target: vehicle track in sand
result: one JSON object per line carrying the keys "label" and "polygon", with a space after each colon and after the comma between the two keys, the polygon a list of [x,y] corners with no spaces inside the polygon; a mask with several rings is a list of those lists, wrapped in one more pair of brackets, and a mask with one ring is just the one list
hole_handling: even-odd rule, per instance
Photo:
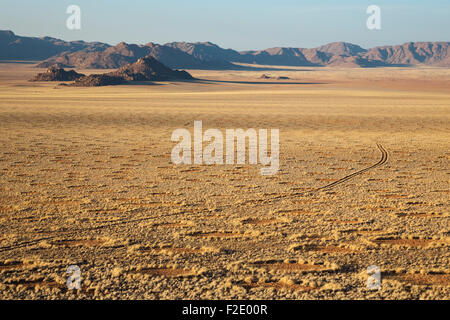
{"label": "vehicle track in sand", "polygon": [[335,181],[323,186],[306,191],[293,194],[287,196],[281,195],[275,198],[270,200],[265,203],[270,203],[278,200],[281,198],[293,198],[298,196],[309,195],[319,191],[331,189],[345,182],[372,169],[376,168],[385,164],[389,159],[389,153],[381,144],[377,143],[377,147],[381,152],[381,156],[380,160],[376,163],[372,165],[345,176]]}
{"label": "vehicle track in sand", "polygon": [[373,165],[360,170],[346,176],[338,180],[313,190],[311,191],[318,191],[330,189],[351,179],[363,173],[375,168],[383,165],[388,161],[389,157],[389,155],[382,145],[377,143],[377,147],[378,147],[382,154],[381,158],[378,162]]}
{"label": "vehicle track in sand", "polygon": [[[373,165],[360,170],[346,176],[338,180],[321,187],[312,190],[307,192],[297,193],[291,196],[305,195],[313,193],[318,191],[331,189],[338,185],[343,183],[363,173],[380,166],[384,165],[388,161],[389,157],[388,153],[381,144],[377,144],[378,149],[380,150],[382,154],[381,158],[378,162]],[[159,218],[162,218],[155,216],[127,221],[124,219],[120,219],[120,221],[113,222],[85,229],[75,230],[69,230],[63,233],[67,235],[73,235],[80,231],[85,231],[101,229],[121,225]],[[32,240],[21,242],[13,245],[0,247],[0,252],[8,251],[21,248],[30,246],[35,245],[44,240],[50,240],[56,238],[57,236],[48,237]],[[168,216],[177,215],[178,213],[166,215]],[[273,201],[277,199],[272,199]]]}

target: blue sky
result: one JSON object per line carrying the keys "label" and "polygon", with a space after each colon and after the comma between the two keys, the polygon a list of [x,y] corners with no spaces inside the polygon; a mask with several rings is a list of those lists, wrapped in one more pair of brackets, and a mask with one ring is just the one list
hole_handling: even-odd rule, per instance
{"label": "blue sky", "polygon": [[[355,43],[367,48],[379,45],[392,44],[399,44],[409,41],[450,41],[450,0],[389,0],[322,0],[279,0],[275,1],[263,0],[229,0],[225,1],[207,0],[126,0],[0,0],[0,29],[9,29],[20,35],[33,36],[50,36],[68,40],[100,41],[115,44],[121,41],[133,43],[184,41],[211,41],[223,47],[240,50],[255,49],[262,49],[279,46],[294,47],[313,47],[336,41],[345,41]],[[82,30],[68,30],[65,23],[67,18],[66,7],[72,4],[80,5],[82,13]],[[366,8],[370,5],[381,6],[382,30],[369,31],[366,27]]]}

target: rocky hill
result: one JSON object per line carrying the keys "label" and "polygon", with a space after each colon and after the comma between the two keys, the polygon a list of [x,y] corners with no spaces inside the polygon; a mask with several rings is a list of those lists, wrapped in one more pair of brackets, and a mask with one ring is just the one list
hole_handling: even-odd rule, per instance
{"label": "rocky hill", "polygon": [[79,87],[95,87],[104,86],[117,85],[126,84],[126,80],[121,77],[114,76],[107,74],[94,74],[78,79],[73,83],[70,85],[74,86]]}
{"label": "rocky hill", "polygon": [[109,73],[109,75],[114,76],[121,77],[127,81],[156,81],[179,80],[188,80],[193,78],[188,72],[184,71],[173,70],[161,63],[150,55],[143,58],[138,59],[135,63],[129,64],[121,68],[114,72]]}
{"label": "rocky hill", "polygon": [[189,80],[194,78],[187,72],[185,71],[172,70],[152,57],[148,56],[143,58],[139,58],[136,62],[124,66],[113,72],[102,74],[94,74],[76,80],[73,85],[76,86],[97,86],[116,85],[141,81],[157,81],[180,80]]}
{"label": "rocky hill", "polygon": [[55,67],[49,67],[45,73],[39,73],[29,81],[73,81],[80,78],[85,77],[85,75],[83,74],[78,73],[73,70],[65,71],[64,69]]}

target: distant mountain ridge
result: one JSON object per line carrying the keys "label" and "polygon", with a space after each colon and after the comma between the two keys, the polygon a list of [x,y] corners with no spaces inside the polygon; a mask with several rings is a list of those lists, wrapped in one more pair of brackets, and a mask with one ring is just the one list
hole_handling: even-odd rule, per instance
{"label": "distant mountain ridge", "polygon": [[385,46],[373,48],[366,52],[365,56],[370,59],[383,61],[387,64],[395,64],[400,65],[404,64],[408,65],[420,65],[420,64],[437,66],[450,67],[450,42],[409,42],[402,45],[392,46]]}
{"label": "distant mountain ridge", "polygon": [[225,61],[216,61],[202,60],[180,50],[168,46],[151,43],[144,45],[129,44],[122,42],[115,46],[109,47],[103,51],[91,52],[86,50],[82,50],[75,52],[67,52],[51,57],[37,65],[40,67],[49,67],[55,65],[62,67],[72,67],[88,69],[112,69],[119,68],[129,63],[135,62],[139,59],[149,55],[171,68],[178,69],[182,68],[197,69],[228,69],[233,67],[232,63]]}
{"label": "distant mountain ridge", "polygon": [[95,42],[73,41],[69,42],[49,37],[43,37],[39,38],[35,37],[23,37],[15,35],[12,31],[4,31],[0,30],[0,60],[43,60],[55,55],[65,52],[74,52],[82,50],[89,52],[103,51],[111,46],[105,43]]}
{"label": "distant mountain ridge", "polygon": [[398,66],[423,66],[450,67],[450,42],[409,42],[401,45],[389,46],[384,46],[366,49],[354,44],[345,42],[334,42],[315,48],[298,48],[278,47],[252,51],[238,51],[231,49],[224,49],[211,42],[173,42],[162,45],[150,42],[144,45],[129,44],[122,42],[113,47],[105,43],[77,41],[67,42],[49,37],[37,38],[16,36],[12,31],[0,31],[0,60],[43,60],[37,67],[48,67],[53,66],[92,69],[115,69],[136,61],[140,58],[151,56],[171,68],[176,69],[237,69],[242,67],[236,64],[251,64],[289,66],[363,67]]}

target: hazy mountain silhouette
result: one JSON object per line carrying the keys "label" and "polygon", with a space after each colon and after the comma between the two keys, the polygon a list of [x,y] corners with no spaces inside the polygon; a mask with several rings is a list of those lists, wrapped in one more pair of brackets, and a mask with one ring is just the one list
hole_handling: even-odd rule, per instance
{"label": "hazy mountain silhouette", "polygon": [[135,45],[129,45],[125,43],[120,43],[114,47],[110,47],[103,51],[91,52],[84,50],[72,53],[64,52],[48,59],[39,64],[38,67],[48,67],[54,65],[61,67],[73,67],[89,69],[93,69],[97,68],[102,69],[113,69],[127,64],[133,62],[149,53],[143,46]]}
{"label": "hazy mountain silhouette", "polygon": [[313,66],[318,64],[308,61],[300,48],[294,48],[276,47],[264,50],[258,51],[247,51],[241,52],[242,59],[239,62],[268,65],[300,66]]}
{"label": "hazy mountain silhouette", "polygon": [[123,42],[115,46],[110,46],[104,43],[76,41],[69,42],[47,37],[42,38],[20,37],[9,31],[0,31],[0,59],[7,60],[44,60],[37,67],[48,67],[53,66],[79,68],[118,68],[130,63],[136,62],[140,57],[151,56],[171,68],[202,69],[233,69],[240,68],[236,63],[287,66],[319,66],[344,67],[411,66],[421,65],[436,66],[450,66],[450,42],[410,42],[402,45],[377,47],[369,49],[365,49],[357,45],[344,42],[334,42],[315,48],[296,48],[278,47],[261,50],[239,52],[231,49],[224,49],[210,42],[174,42],[163,45],[152,43],[148,43],[144,45],[128,44]]}
{"label": "hazy mountain silhouette", "polygon": [[215,65],[227,67],[230,67],[230,62],[235,61],[239,61],[241,54],[235,50],[229,49],[224,49],[213,43],[209,42],[199,42],[195,43],[179,42],[166,43],[165,46],[171,47],[182,51],[188,54],[201,61]]}
{"label": "hazy mountain silhouette", "polygon": [[38,67],[48,67],[54,65],[61,67],[73,67],[89,69],[104,68],[108,69],[117,68],[136,61],[141,58],[149,55],[171,68],[209,69],[228,69],[234,66],[227,61],[212,61],[200,59],[173,47],[151,43],[144,45],[129,44],[122,42],[117,45],[100,52],[90,52],[83,50],[72,53],[63,53],[52,57],[39,64]]}
{"label": "hazy mountain silhouette", "polygon": [[204,53],[206,48],[211,49],[207,51],[208,53],[207,59],[212,60],[216,55],[217,59],[227,60],[233,62],[267,65],[292,66],[319,66],[342,67],[368,67],[391,66],[429,65],[432,66],[449,66],[450,58],[450,42],[428,42],[408,43],[398,46],[389,46],[372,48],[368,50],[354,44],[343,42],[337,42],[331,43],[315,48],[296,48],[278,47],[255,51],[245,51],[239,52],[229,49],[223,49],[211,43],[170,43],[169,45],[180,49],[201,59],[205,58]]}
{"label": "hazy mountain silhouette", "polygon": [[361,53],[365,53],[367,50],[357,45],[349,43],[343,42],[333,42],[316,48],[316,50],[321,52],[328,53],[334,55],[353,56],[357,55]]}
{"label": "hazy mountain silhouette", "polygon": [[364,57],[369,58],[373,60],[382,61],[387,64],[408,65],[421,65],[419,64],[438,66],[450,66],[450,42],[409,42],[402,45],[377,47],[368,50],[364,55]]}
{"label": "hazy mountain silhouette", "polygon": [[104,43],[94,42],[74,41],[68,42],[49,37],[43,37],[39,38],[35,37],[23,37],[15,35],[12,31],[0,31],[0,60],[43,60],[63,52],[74,52],[84,50],[87,52],[103,51],[109,47],[109,45]]}
{"label": "hazy mountain silhouette", "polygon": [[166,65],[172,68],[189,68],[196,69],[194,68],[205,69],[225,69],[236,68],[233,64],[229,62],[231,60],[221,59],[220,56],[217,58],[211,58],[207,55],[200,55],[195,52],[190,53],[171,45],[161,45],[152,43],[148,43],[147,45],[151,50],[150,55],[152,56]]}

